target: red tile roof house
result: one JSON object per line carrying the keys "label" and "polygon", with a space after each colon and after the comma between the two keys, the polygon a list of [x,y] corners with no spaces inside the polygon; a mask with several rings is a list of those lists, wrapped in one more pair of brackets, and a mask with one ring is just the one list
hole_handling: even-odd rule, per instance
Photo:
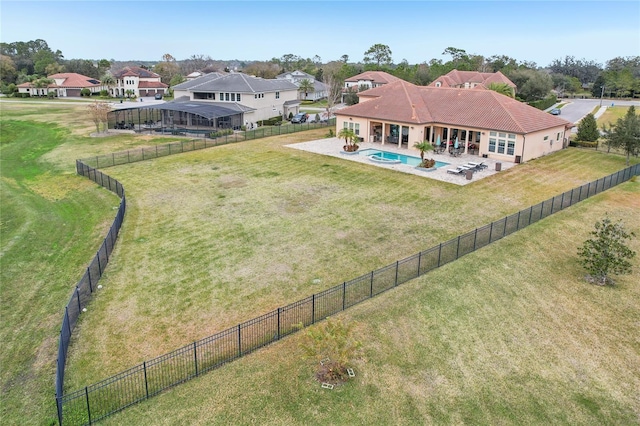
{"label": "red tile roof house", "polygon": [[488,88],[491,83],[504,83],[516,90],[516,85],[501,72],[491,73],[484,73],[476,71],[459,71],[454,69],[448,73],[438,78],[428,85],[430,87],[442,87],[465,88],[475,88],[479,86],[482,88]]}
{"label": "red tile roof house", "polygon": [[336,132],[345,127],[353,129],[363,140],[413,150],[416,142],[422,141],[452,143],[457,139],[464,152],[497,160],[519,163],[560,150],[567,145],[568,133],[573,124],[496,92],[479,88],[469,89],[417,86],[401,79],[360,93],[358,104],[336,111]]}
{"label": "red tile roof house", "polygon": [[81,89],[89,89],[92,94],[96,94],[107,88],[100,81],[77,73],[58,73],[46,77],[54,81],[45,88],[36,88],[33,83],[26,82],[17,86],[19,93],[28,93],[32,96],[45,96],[50,92],[55,92],[56,96],[61,97],[81,97]]}
{"label": "red tile roof house", "polygon": [[128,96],[127,91],[131,90],[131,93],[137,97],[153,96],[157,94],[164,94],[169,85],[161,82],[161,78],[158,74],[140,67],[127,67],[113,75],[117,86],[110,88],[110,95],[117,97],[124,97]]}
{"label": "red tile roof house", "polygon": [[351,90],[355,90],[356,92],[378,87],[401,79],[397,77],[382,71],[367,71],[349,78],[345,79],[342,98],[342,102],[344,102],[345,93]]}

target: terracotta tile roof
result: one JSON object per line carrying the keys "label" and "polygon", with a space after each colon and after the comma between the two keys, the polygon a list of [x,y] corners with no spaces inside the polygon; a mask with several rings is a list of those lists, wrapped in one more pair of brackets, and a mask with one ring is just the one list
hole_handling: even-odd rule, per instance
{"label": "terracotta tile roof", "polygon": [[127,77],[136,76],[140,78],[160,78],[160,75],[153,72],[140,67],[127,67],[122,70],[114,74],[114,78],[120,78]]}
{"label": "terracotta tile roof", "polygon": [[499,71],[495,73],[483,73],[475,71],[460,71],[455,69],[444,75],[439,77],[430,84],[429,86],[434,88],[437,82],[441,82],[443,87],[449,87],[464,86],[465,83],[475,83],[480,84],[486,87],[491,83],[504,83],[514,88],[517,86],[503,74]]}
{"label": "terracotta tile roof", "polygon": [[401,79],[385,72],[381,71],[367,71],[358,75],[345,79],[345,82],[356,82],[364,80],[372,82],[378,84],[387,84]]}
{"label": "terracotta tile roof", "polygon": [[56,74],[50,75],[46,78],[54,80],[57,84],[53,86],[64,88],[85,88],[100,86],[100,81],[96,79],[90,77],[75,73],[58,73]]}
{"label": "terracotta tile roof", "polygon": [[[47,78],[54,81],[47,86],[49,88],[86,88],[97,87],[101,85],[100,81],[87,76],[75,73],[56,73],[58,74],[49,75]],[[25,82],[17,86],[19,88],[30,88],[35,87],[33,83],[29,82]]]}
{"label": "terracotta tile roof", "polygon": [[336,115],[347,115],[394,122],[425,125],[434,123],[481,129],[498,130],[513,133],[524,134],[558,126],[572,127],[572,123],[490,90],[475,90],[439,87],[418,86],[402,80],[363,92],[362,101],[358,104],[337,111]]}
{"label": "terracotta tile roof", "polygon": [[167,88],[168,86],[167,84],[157,81],[140,81],[138,84],[138,88],[146,89],[149,88]]}

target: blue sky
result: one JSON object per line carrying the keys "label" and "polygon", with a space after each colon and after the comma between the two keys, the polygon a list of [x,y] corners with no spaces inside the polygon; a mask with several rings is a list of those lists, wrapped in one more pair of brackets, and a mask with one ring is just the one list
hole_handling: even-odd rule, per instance
{"label": "blue sky", "polygon": [[412,64],[438,59],[449,60],[441,53],[449,46],[486,56],[504,54],[521,61],[526,60],[545,66],[555,59],[569,55],[603,63],[617,56],[640,56],[640,1],[446,1],[282,1],[111,1],[0,1],[0,41],[8,42],[44,39],[53,50],[61,50],[66,59],[160,60],[163,54],[168,53],[180,60],[195,54],[209,55],[214,59],[267,60],[291,53],[308,59],[317,54],[325,62],[338,59],[345,54],[353,61],[361,61],[367,48],[377,43],[389,45],[395,64],[405,59]]}

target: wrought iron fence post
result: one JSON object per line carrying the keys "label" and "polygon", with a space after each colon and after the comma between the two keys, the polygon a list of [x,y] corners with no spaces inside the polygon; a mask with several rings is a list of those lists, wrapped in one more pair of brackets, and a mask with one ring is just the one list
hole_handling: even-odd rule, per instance
{"label": "wrought iron fence post", "polygon": [[81,306],[79,291],[79,289],[77,285],[75,289],[76,291],[76,295],[78,307],[78,312],[80,313],[82,309]]}
{"label": "wrought iron fence post", "polygon": [[503,234],[503,238],[506,234],[506,230],[508,217],[505,217],[504,221]]}
{"label": "wrought iron fence post", "polygon": [[241,341],[241,326],[239,323],[237,327],[238,339],[238,355],[239,357],[242,356]]}
{"label": "wrought iron fence post", "polygon": [[398,275],[399,265],[399,261],[396,261],[395,279],[394,287],[398,285]]}
{"label": "wrought iron fence post", "polygon": [[198,371],[197,352],[197,348],[196,341],[193,342],[194,358],[195,372],[196,378],[199,374]]}
{"label": "wrought iron fence post", "polygon": [[493,241],[492,234],[493,226],[494,222],[491,222],[490,227],[490,234],[489,243],[492,243]]}
{"label": "wrought iron fence post", "polygon": [[374,275],[374,271],[371,271],[370,280],[370,297],[373,297],[373,289]]}
{"label": "wrought iron fence post", "polygon": [[442,243],[440,243],[439,246],[438,256],[438,260],[437,267],[440,267],[441,259],[441,255]]}
{"label": "wrought iron fence post", "polygon": [[85,387],[85,392],[87,408],[88,417],[89,421],[89,425],[93,424],[92,423],[91,415],[90,410],[89,398],[88,391],[88,387]]}
{"label": "wrought iron fence post", "polygon": [[422,254],[421,250],[419,253],[418,260],[417,273],[417,277],[421,276],[420,275],[421,261],[421,252]]}
{"label": "wrought iron fence post", "polygon": [[342,308],[343,312],[345,310],[346,298],[346,282],[347,281],[343,282],[343,291],[342,304]]}
{"label": "wrought iron fence post", "polygon": [[279,306],[277,309],[277,338],[279,341],[281,333],[280,316],[281,309]]}
{"label": "wrought iron fence post", "polygon": [[143,361],[143,367],[145,386],[146,397],[148,400],[149,396],[148,381],[147,374],[146,361]]}
{"label": "wrought iron fence post", "polygon": [[460,258],[459,257],[460,237],[461,239],[460,234],[457,238],[456,256],[456,259]]}
{"label": "wrought iron fence post", "polygon": [[475,252],[476,248],[477,236],[478,228],[476,228],[474,234],[474,238],[473,249]]}
{"label": "wrought iron fence post", "polygon": [[312,324],[316,323],[315,322],[315,294],[316,293],[312,294]]}

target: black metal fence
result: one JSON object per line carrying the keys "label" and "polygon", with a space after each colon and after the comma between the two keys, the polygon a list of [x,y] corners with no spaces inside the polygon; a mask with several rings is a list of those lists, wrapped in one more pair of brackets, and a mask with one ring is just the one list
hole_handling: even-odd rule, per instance
{"label": "black metal fence", "polygon": [[63,394],[64,377],[67,353],[72,334],[80,314],[91,298],[93,292],[97,290],[98,282],[104,271],[114,247],[120,229],[124,219],[126,208],[126,199],[124,189],[120,182],[101,172],[85,165],[80,161],[76,161],[77,173],[87,177],[107,189],[118,195],[121,199],[117,214],[102,244],[80,280],[77,284],[71,297],[65,308],[59,337],[58,356],[56,364],[56,377],[55,381],[57,406],[60,424],[62,424],[62,403],[60,398]]}
{"label": "black metal fence", "polygon": [[[91,157],[79,160],[84,164],[97,169],[104,168],[176,154],[208,148],[216,146],[274,136],[321,128],[333,128],[335,124],[335,118],[331,118],[328,122],[317,123],[288,124],[280,126],[267,126],[244,132],[235,132],[231,134],[214,137],[198,138],[149,147],[136,149]],[[172,130],[168,129],[164,134],[172,134]]]}
{"label": "black metal fence", "polygon": [[[404,259],[270,312],[141,364],[102,381],[79,390],[63,394],[62,383],[67,346],[72,327],[95,282],[89,270],[77,288],[65,312],[61,337],[56,398],[60,423],[75,425],[90,424],[174,386],[254,351],[299,330],[301,325],[308,326],[413,279],[485,246],[542,219],[623,182],[640,173],[640,163],[576,188]],[[113,181],[123,198],[121,209],[112,228],[118,229],[124,213],[124,191],[116,181],[79,161],[77,172],[110,189]],[[94,262],[99,276],[101,263],[107,260],[115,236],[106,243]]]}

